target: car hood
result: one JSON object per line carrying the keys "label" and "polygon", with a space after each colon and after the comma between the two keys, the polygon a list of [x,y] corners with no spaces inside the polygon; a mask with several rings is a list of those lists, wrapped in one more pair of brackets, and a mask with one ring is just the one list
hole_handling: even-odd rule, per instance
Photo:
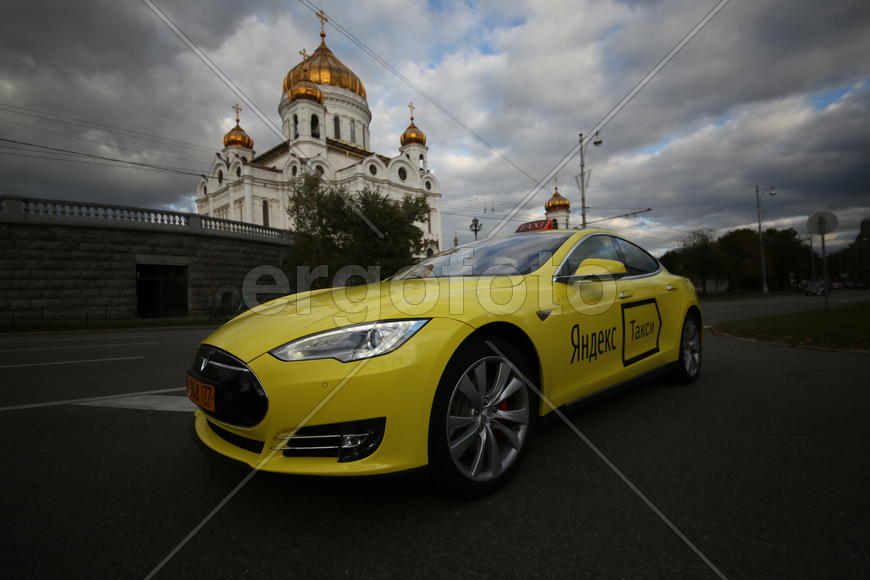
{"label": "car hood", "polygon": [[[474,325],[480,318],[498,314],[499,305],[507,302],[502,295],[511,295],[517,286],[528,280],[524,276],[487,278],[454,278],[391,280],[368,285],[318,290],[291,295],[271,301],[250,310],[228,322],[206,338],[203,342],[220,348],[247,362],[278,346],[307,335],[353,324],[392,319],[449,317]],[[516,303],[510,309],[516,310]]]}

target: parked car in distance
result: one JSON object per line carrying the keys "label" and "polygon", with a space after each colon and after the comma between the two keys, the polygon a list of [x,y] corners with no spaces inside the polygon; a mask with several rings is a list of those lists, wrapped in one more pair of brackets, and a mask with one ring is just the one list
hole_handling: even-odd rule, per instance
{"label": "parked car in distance", "polygon": [[823,295],[824,291],[824,282],[820,281],[816,281],[814,282],[810,282],[805,288],[804,292],[806,296],[816,296]]}

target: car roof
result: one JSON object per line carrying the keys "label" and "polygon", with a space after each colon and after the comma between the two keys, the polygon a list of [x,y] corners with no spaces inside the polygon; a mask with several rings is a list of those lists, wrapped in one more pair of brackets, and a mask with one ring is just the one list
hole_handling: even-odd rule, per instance
{"label": "car roof", "polygon": [[572,228],[568,229],[535,230],[524,232],[513,232],[507,236],[523,236],[531,234],[537,234],[552,235],[563,234],[567,232],[574,234],[581,234],[602,233],[612,235],[620,235],[612,231],[596,228]]}

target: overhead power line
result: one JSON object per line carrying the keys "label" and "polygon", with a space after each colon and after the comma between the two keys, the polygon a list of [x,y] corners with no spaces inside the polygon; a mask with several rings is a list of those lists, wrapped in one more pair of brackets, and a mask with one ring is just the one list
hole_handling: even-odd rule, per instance
{"label": "overhead power line", "polygon": [[[180,40],[233,92],[260,118],[262,122],[280,138],[283,139],[283,133],[262,111],[245,92],[232,81],[208,56],[205,52],[201,49],[151,0],[141,0],[162,22],[167,25]],[[385,238],[385,234],[365,216],[359,207],[348,196],[340,196],[343,202],[352,211],[381,239]],[[308,168],[313,168],[312,159],[306,158],[293,144],[288,142],[290,150],[296,154],[299,159],[303,161]]]}
{"label": "overhead power line", "polygon": [[128,169],[158,173],[176,173],[164,169],[141,167],[117,164],[113,163],[103,163],[96,160],[92,160],[88,159],[71,157],[57,157],[37,155],[33,155],[11,151],[0,151],[0,155],[4,156],[20,158],[28,158],[57,161],[88,165],[100,166],[124,169]]}
{"label": "overhead power line", "polygon": [[0,102],[0,109],[12,113],[78,126],[114,133],[129,137],[153,141],[172,146],[198,149],[212,154],[215,149],[201,145],[167,138],[130,129],[115,126],[99,122],[69,117],[55,113],[38,110]]}
{"label": "overhead power line", "polygon": [[[672,49],[669,53],[662,58],[653,69],[648,72],[590,131],[581,134],[579,141],[522,200],[514,209],[511,215],[524,207],[529,201],[536,194],[555,176],[593,139],[597,136],[599,131],[614,117],[648,84],[713,17],[727,4],[729,0],[721,0],[718,4],[711,9]],[[496,235],[508,220],[497,226],[487,236],[491,238]]]}
{"label": "overhead power line", "polygon": [[[0,116],[0,121],[12,125],[45,133],[57,135],[74,140],[104,146],[108,144],[104,141],[95,139],[89,139],[81,136],[68,134],[61,131],[57,131],[14,121]],[[209,160],[197,160],[159,153],[150,150],[147,154],[165,158],[170,158],[177,161],[183,161],[195,164],[208,164]],[[129,148],[121,147],[116,144],[112,146],[122,153],[131,154],[145,154],[145,151],[137,150],[130,150]],[[214,153],[213,151],[209,157],[213,157]]]}
{"label": "overhead power line", "polygon": [[[328,22],[338,31],[375,60],[401,81],[471,135],[481,143],[494,152],[506,162],[534,183],[538,183],[538,180],[465,123],[445,106],[405,76],[389,62],[377,53],[331,16],[327,14]],[[303,5],[316,14],[323,11],[310,0],[299,0]]]}
{"label": "overhead power line", "polygon": [[118,164],[186,175],[197,176],[201,176],[201,173],[186,169],[175,167],[161,166],[154,164],[133,161],[94,154],[68,149],[55,147],[34,143],[0,137],[0,142],[7,143],[20,146],[17,150],[19,155],[28,154],[32,155],[39,150],[51,152],[68,156],[80,157],[110,162]]}

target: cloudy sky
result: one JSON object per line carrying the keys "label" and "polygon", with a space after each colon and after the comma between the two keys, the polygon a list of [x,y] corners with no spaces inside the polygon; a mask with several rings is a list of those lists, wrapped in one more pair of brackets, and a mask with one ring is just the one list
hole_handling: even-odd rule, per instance
{"label": "cloudy sky", "polygon": [[[777,196],[763,199],[767,225],[795,228],[804,235],[807,214],[826,209],[837,215],[841,225],[833,245],[853,240],[860,220],[870,216],[870,3],[857,0],[733,0],[600,132],[605,144],[587,149],[587,165],[592,171],[588,200],[590,220],[650,207],[651,213],[604,222],[661,254],[692,229],[756,227],[755,186],[776,186]],[[327,28],[327,44],[365,82],[372,114],[372,148],[394,156],[407,121],[407,102],[415,102],[417,123],[429,136],[430,166],[443,184],[444,240],[470,240],[469,221],[480,217],[486,234],[535,184],[529,177],[543,178],[577,142],[578,132],[588,132],[719,2],[692,0],[453,1],[391,0],[313,0],[338,22],[462,122],[455,122],[333,28]],[[21,142],[0,141],[0,195],[81,200],[192,211],[196,174],[206,172],[232,117],[236,96],[142,1],[7,1],[0,32],[0,138]],[[282,78],[300,59],[298,51],[318,46],[319,22],[302,2],[154,1],[276,124]],[[242,111],[242,124],[263,152],[279,140],[251,111]],[[579,213],[578,157],[558,173],[559,188]],[[539,218],[554,186],[551,182],[526,205],[518,220]],[[94,159],[19,144],[28,143],[148,164],[136,169]]]}

